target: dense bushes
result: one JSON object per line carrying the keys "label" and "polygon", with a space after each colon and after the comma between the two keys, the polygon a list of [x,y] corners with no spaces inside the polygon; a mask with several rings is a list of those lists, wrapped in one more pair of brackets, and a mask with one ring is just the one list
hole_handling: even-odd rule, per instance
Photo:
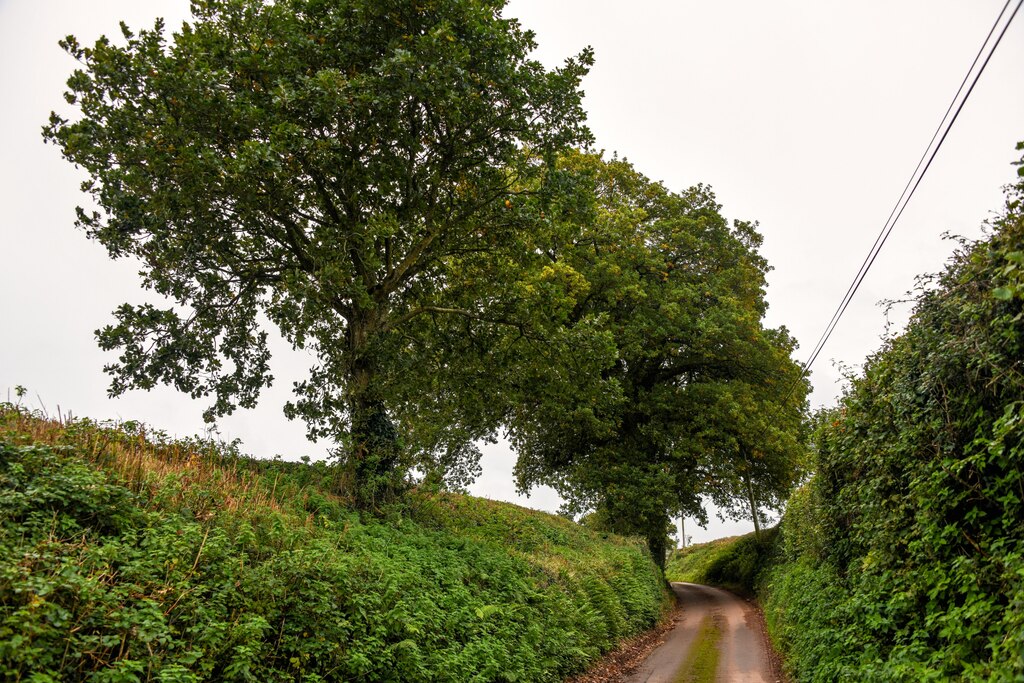
{"label": "dense bushes", "polygon": [[762,532],[759,536],[752,533],[744,536],[724,538],[676,551],[670,558],[665,572],[667,580],[699,583],[723,587],[742,595],[754,595],[761,573],[769,566],[775,556],[778,537],[777,527]]}
{"label": "dense bushes", "polygon": [[666,563],[665,574],[667,581],[676,582],[704,583],[707,569],[738,537],[727,537],[693,545],[673,551]]}
{"label": "dense bushes", "polygon": [[774,569],[765,584],[769,622],[799,680],[921,681],[930,680],[1001,681],[1024,680],[1024,338],[1024,215],[1021,204],[1023,182],[1015,191],[988,241],[963,245],[946,271],[926,282],[908,329],[868,360],[862,377],[855,379],[837,409],[822,414],[816,437],[818,468],[817,476],[793,497],[783,523],[785,561]]}
{"label": "dense bushes", "polygon": [[752,595],[763,569],[768,566],[774,553],[777,530],[773,528],[762,532],[760,536],[749,534],[738,539],[729,546],[729,551],[720,555],[706,570],[704,583],[721,586],[743,595]]}
{"label": "dense bushes", "polygon": [[386,522],[364,519],[305,481],[304,465],[251,462],[232,454],[201,453],[197,442],[182,450],[172,444],[149,444],[138,434],[79,423],[66,430],[7,408],[0,415],[0,679],[43,681],[278,681],[362,680],[369,681],[554,681],[585,666],[620,638],[655,624],[665,599],[657,570],[638,541],[601,537],[563,519],[508,505],[457,496],[416,496],[405,506],[392,509]]}

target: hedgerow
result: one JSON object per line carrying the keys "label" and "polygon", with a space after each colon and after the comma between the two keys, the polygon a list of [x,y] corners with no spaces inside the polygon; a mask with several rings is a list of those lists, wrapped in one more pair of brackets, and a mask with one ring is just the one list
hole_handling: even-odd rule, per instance
{"label": "hedgerow", "polygon": [[666,578],[671,581],[691,582],[722,587],[744,596],[754,595],[762,572],[771,565],[776,554],[778,527],[765,530],[760,533],[720,539],[676,551],[669,559],[666,569]]}
{"label": "hedgerow", "polygon": [[770,626],[798,681],[1024,681],[1024,253],[1023,181],[1011,191],[1008,206],[986,241],[963,243],[946,271],[926,281],[907,329],[870,358],[861,377],[854,380],[837,408],[821,413],[816,436],[817,476],[793,496],[782,524],[784,560],[770,571],[762,586]]}
{"label": "hedgerow", "polygon": [[316,464],[253,461],[228,448],[201,441],[177,442],[144,433],[137,424],[119,430],[84,421],[56,426],[8,405],[0,411],[0,679],[18,681],[103,681],[549,681],[577,672],[622,638],[654,625],[666,600],[659,574],[639,541],[598,535],[555,516],[464,496],[416,494],[380,519],[362,516],[316,485]]}

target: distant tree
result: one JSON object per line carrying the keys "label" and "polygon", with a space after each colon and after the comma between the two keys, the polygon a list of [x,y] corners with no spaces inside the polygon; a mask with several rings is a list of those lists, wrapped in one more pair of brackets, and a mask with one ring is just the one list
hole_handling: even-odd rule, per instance
{"label": "distant tree", "polygon": [[[407,454],[431,452],[448,473],[472,475],[473,440],[487,434],[495,418],[476,390],[486,386],[487,362],[457,354],[417,356],[417,349],[443,349],[434,337],[453,334],[452,319],[473,325],[478,339],[487,337],[489,326],[524,326],[512,317],[525,305],[502,296],[518,261],[528,256],[531,225],[516,196],[563,146],[588,142],[578,83],[593,60],[588,49],[552,72],[529,59],[534,35],[501,15],[504,0],[195,0],[193,21],[167,40],[162,22],[135,35],[123,24],[124,47],[103,37],[89,49],[70,36],[61,45],[85,66],[70,77],[66,99],[81,111],[74,122],[53,114],[43,135],[89,175],[85,185],[100,211],[78,211],[78,224],[115,257],[139,258],[143,285],[172,300],[170,308],[125,304],[116,310],[116,323],[97,332],[101,348],[121,352],[109,367],[112,394],[168,383],[196,398],[213,397],[207,420],[253,404],[272,380],[265,324],[273,324],[293,346],[312,349],[318,360],[285,412],[306,421],[310,436],[337,439],[360,502],[371,506],[409,465]],[[445,432],[426,424],[422,415],[444,415],[450,424]]]}
{"label": "distant tree", "polygon": [[[580,324],[611,346],[614,362],[601,371],[601,382],[570,397],[556,387],[524,397],[509,424],[519,453],[517,476],[522,489],[541,483],[555,486],[575,513],[593,511],[592,521],[612,530],[646,536],[655,560],[663,561],[671,514],[681,510],[700,518],[703,493],[730,505],[754,496],[769,504],[785,494],[792,483],[806,386],[799,378],[799,367],[788,357],[795,345],[786,331],[763,328],[766,262],[757,252],[761,239],[751,223],[727,223],[709,189],[700,185],[677,195],[644,177],[623,160],[605,161],[594,155],[572,154],[562,160],[559,185],[573,188],[567,201],[550,205],[558,219],[584,227],[549,245],[549,258],[576,273],[587,283],[566,324]],[[781,396],[791,386],[793,394],[784,401]]]}
{"label": "distant tree", "polygon": [[[800,367],[789,360],[796,344],[784,329],[764,330],[766,343],[743,360],[746,369],[752,373],[747,378],[710,384],[702,389],[703,399],[696,401],[688,414],[714,425],[713,429],[703,431],[698,441],[705,456],[700,467],[704,495],[718,507],[721,513],[733,519],[753,519],[756,534],[760,532],[762,508],[780,510],[795,485],[808,471],[806,396],[809,388]],[[767,373],[760,377],[756,374],[758,369]]]}

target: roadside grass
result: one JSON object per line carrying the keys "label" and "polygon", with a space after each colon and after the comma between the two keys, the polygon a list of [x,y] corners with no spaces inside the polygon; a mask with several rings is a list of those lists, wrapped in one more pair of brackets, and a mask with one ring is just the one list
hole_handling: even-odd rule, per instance
{"label": "roadside grass", "polygon": [[696,544],[674,551],[667,561],[665,572],[668,581],[679,582],[700,583],[705,575],[708,568],[726,548],[738,538],[734,536],[714,540],[706,543]]}
{"label": "roadside grass", "polygon": [[595,533],[562,518],[508,504],[453,494],[412,493],[378,518],[359,514],[336,492],[333,469],[324,464],[257,460],[239,453],[237,446],[200,439],[174,439],[139,424],[51,419],[0,403],[0,679],[46,681],[389,681],[556,681],[581,670],[622,639],[654,626],[668,602],[664,585],[641,540]]}
{"label": "roadside grass", "polygon": [[724,538],[677,551],[670,557],[666,567],[666,578],[671,581],[680,581],[717,586],[744,596],[753,596],[756,592],[758,582],[762,572],[771,566],[778,552],[779,535],[777,527],[761,531],[760,538],[752,533],[743,536]]}

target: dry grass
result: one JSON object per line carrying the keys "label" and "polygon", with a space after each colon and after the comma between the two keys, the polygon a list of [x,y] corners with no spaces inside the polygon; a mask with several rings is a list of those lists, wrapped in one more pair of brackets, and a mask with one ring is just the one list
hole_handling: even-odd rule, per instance
{"label": "dry grass", "polygon": [[[275,461],[263,462],[239,454],[235,445],[200,438],[172,439],[164,433],[135,422],[100,422],[63,415],[55,419],[45,414],[6,403],[0,405],[0,439],[23,444],[39,443],[59,447],[69,447],[124,483],[127,487],[145,499],[151,500],[161,493],[168,494],[168,483],[175,484],[169,503],[185,504],[187,497],[197,517],[211,516],[216,509],[248,514],[270,511],[283,512],[283,501],[303,500],[313,492],[311,487],[298,487],[291,479],[279,489],[282,471],[268,472],[268,464],[284,465]],[[197,490],[213,493],[200,509],[194,509],[195,498],[189,495]],[[318,489],[317,494],[337,498]]]}

